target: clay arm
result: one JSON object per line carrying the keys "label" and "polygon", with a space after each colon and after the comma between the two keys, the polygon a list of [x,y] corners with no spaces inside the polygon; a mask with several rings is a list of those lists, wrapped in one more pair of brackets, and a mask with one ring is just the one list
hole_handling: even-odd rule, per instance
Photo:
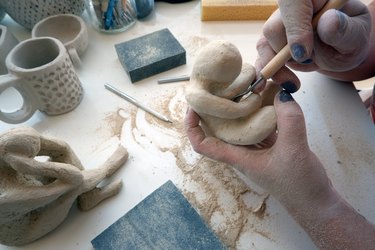
{"label": "clay arm", "polygon": [[35,209],[43,206],[57,199],[57,198],[81,184],[83,178],[81,172],[75,167],[67,164],[47,162],[39,162],[33,159],[13,154],[4,155],[4,161],[11,167],[18,172],[27,175],[35,175],[51,177],[58,179],[47,185],[22,185],[11,187],[2,187],[7,189],[3,192],[0,198],[0,211],[1,209],[0,221],[3,222],[11,218],[13,219]]}
{"label": "clay arm", "polygon": [[228,87],[221,92],[215,93],[215,95],[226,98],[227,99],[231,99],[236,96],[236,95],[245,91],[255,79],[256,73],[255,69],[252,65],[245,63],[244,63],[242,67],[241,73],[238,76]]}
{"label": "clay arm", "polygon": [[196,113],[210,115],[221,118],[228,119],[234,119],[247,116],[260,108],[262,103],[262,100],[260,96],[256,94],[252,94],[249,98],[238,103],[232,101],[221,97],[216,96],[203,89],[199,89],[194,86],[186,89],[185,98],[190,105]]}
{"label": "clay arm", "polygon": [[53,162],[60,162],[69,164],[76,167],[81,170],[85,169],[84,168],[81,163],[80,161],[71,148],[67,143],[61,140],[55,139],[50,138],[45,136],[41,136],[40,139],[41,146],[38,155],[40,155],[49,156]]}
{"label": "clay arm", "polygon": [[60,180],[65,183],[73,184],[78,186],[82,181],[83,179],[81,171],[74,166],[68,164],[56,162],[40,162],[33,159],[27,157],[14,154],[6,154],[4,157],[4,161],[9,164],[12,168],[18,172],[25,174],[56,178],[56,179]]}
{"label": "clay arm", "polygon": [[61,183],[60,181],[56,181],[48,185],[38,186],[21,187],[17,188],[9,189],[1,196],[0,201],[0,208],[1,212],[0,217],[0,222],[4,222],[5,220],[14,219],[18,216],[25,214],[28,212],[44,206],[59,198],[62,195],[68,192],[73,189],[72,185],[65,183]]}

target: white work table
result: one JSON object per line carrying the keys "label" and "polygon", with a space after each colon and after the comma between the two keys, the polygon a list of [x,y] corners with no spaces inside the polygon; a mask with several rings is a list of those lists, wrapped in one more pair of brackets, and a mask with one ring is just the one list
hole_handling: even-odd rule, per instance
{"label": "white work table", "polygon": [[[16,249],[74,249],[87,250],[92,248],[90,241],[156,189],[168,180],[172,180],[206,221],[229,247],[240,249],[316,249],[306,234],[294,221],[277,201],[256,185],[222,164],[218,164],[193,152],[184,133],[183,120],[187,106],[182,92],[188,82],[157,84],[159,78],[189,74],[199,49],[209,41],[216,39],[225,39],[235,44],[242,54],[244,61],[254,64],[257,55],[255,46],[261,32],[263,21],[200,22],[200,1],[193,1],[183,4],[173,5],[157,2],[153,15],[143,21],[139,21],[127,31],[115,34],[98,33],[89,26],[90,46],[82,58],[83,67],[76,70],[84,88],[83,102],[72,112],[54,117],[38,112],[29,120],[22,124],[13,125],[0,122],[0,131],[4,132],[11,128],[26,125],[34,128],[41,133],[64,140],[71,146],[86,168],[95,168],[121,143],[129,152],[129,160],[114,176],[124,181],[123,190],[116,196],[106,200],[90,211],[81,212],[74,205],[68,217],[58,228],[36,242]],[[316,73],[298,73],[302,83],[301,89],[293,95],[300,104],[305,114],[309,140],[312,149],[322,160],[335,187],[363,216],[375,224],[375,194],[374,190],[375,176],[375,129],[353,85],[330,80]],[[186,50],[187,64],[132,84],[118,60],[114,45],[167,27]],[[170,118],[173,124],[161,121],[106,90],[103,83],[109,83]],[[6,17],[1,23],[9,28],[19,40],[30,38],[30,33]],[[265,211],[255,212],[264,199]],[[17,103],[19,98],[12,98],[12,92],[8,93],[10,101]],[[1,107],[13,104],[1,102]],[[0,249],[11,249],[1,245]]]}

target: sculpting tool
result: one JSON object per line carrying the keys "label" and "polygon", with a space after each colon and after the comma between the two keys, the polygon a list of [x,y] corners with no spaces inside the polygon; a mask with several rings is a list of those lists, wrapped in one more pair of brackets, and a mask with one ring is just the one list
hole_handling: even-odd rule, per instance
{"label": "sculpting tool", "polygon": [[[232,98],[233,101],[238,101],[244,96],[252,93],[256,86],[264,80],[266,80],[270,78],[279,71],[281,67],[285,65],[287,61],[291,60],[291,55],[288,43],[279,51],[276,55],[260,72],[260,77],[253,83],[249,86],[247,90],[239,94]],[[316,29],[318,22],[320,18],[327,10],[332,9],[339,9],[343,7],[349,0],[329,0],[325,5],[313,18],[312,22],[312,26],[314,30]]]}
{"label": "sculpting tool", "polygon": [[132,97],[114,87],[109,84],[104,84],[105,88],[115,94],[119,96],[128,101],[136,106],[149,113],[161,120],[172,123],[172,121],[170,120],[165,116],[149,108],[142,104]]}
{"label": "sculpting tool", "polygon": [[190,76],[186,75],[181,75],[183,76],[171,77],[170,77],[158,79],[158,84],[169,83],[183,81],[188,81],[190,80]]}

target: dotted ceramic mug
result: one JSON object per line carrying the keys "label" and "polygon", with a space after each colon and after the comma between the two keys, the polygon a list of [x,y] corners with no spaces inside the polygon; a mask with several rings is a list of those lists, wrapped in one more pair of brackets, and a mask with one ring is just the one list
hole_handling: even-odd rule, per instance
{"label": "dotted ceramic mug", "polygon": [[80,67],[81,65],[80,55],[82,55],[86,50],[88,46],[88,34],[86,25],[82,18],[76,15],[70,14],[60,14],[52,16],[43,19],[36,24],[32,30],[32,38],[41,37],[53,37],[61,41],[65,46],[72,61],[75,66]]}
{"label": "dotted ceramic mug", "polygon": [[0,74],[7,74],[8,72],[5,63],[6,58],[8,54],[18,43],[18,41],[14,36],[8,29],[6,26],[0,25]]}
{"label": "dotted ceramic mug", "polygon": [[23,106],[18,110],[10,113],[0,111],[0,120],[5,122],[14,124],[23,122],[28,120],[38,109],[48,115],[59,115],[70,111],[77,107],[82,100],[83,90],[81,83],[75,71],[66,49],[60,41],[51,37],[44,37],[25,40],[11,50],[6,59],[6,64],[9,74],[0,76],[0,94],[7,89],[12,87],[18,91],[23,99]]}

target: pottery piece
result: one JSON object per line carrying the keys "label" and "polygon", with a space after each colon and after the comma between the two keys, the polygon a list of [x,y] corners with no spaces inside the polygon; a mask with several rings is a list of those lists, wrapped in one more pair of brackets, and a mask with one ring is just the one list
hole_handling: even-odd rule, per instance
{"label": "pottery piece", "polygon": [[6,113],[0,110],[0,120],[9,123],[20,123],[29,119],[37,109],[48,115],[57,115],[65,113],[76,108],[81,101],[83,96],[83,89],[67,52],[63,44],[57,39],[50,37],[43,37],[30,39],[23,41],[13,48],[6,59],[6,64],[9,74],[0,76],[0,94],[7,89],[12,87],[18,91],[23,99],[23,105],[18,111]]}
{"label": "pottery piece", "polygon": [[242,58],[240,52],[234,45],[227,41],[218,40],[210,42],[200,52],[195,61],[190,78],[190,82],[185,91],[185,98],[193,110],[198,113],[201,119],[201,124],[203,129],[207,135],[211,135],[229,143],[239,145],[250,145],[260,143],[276,130],[276,114],[273,105],[273,98],[279,89],[277,85],[269,83],[264,93],[258,94],[253,93],[248,97],[238,102],[232,101],[233,97],[240,93],[244,92],[254,80],[256,75],[255,68],[249,64],[242,63]]}
{"label": "pottery piece", "polygon": [[[108,184],[99,188],[98,184],[108,177],[112,176],[126,161],[128,156],[126,149],[121,146],[100,166],[96,168],[85,170],[78,158],[66,142],[42,135],[30,127],[20,127],[0,134],[0,186],[1,190],[0,209],[0,243],[6,245],[23,245],[36,240],[45,235],[60,225],[68,215],[70,208],[78,198],[78,207],[83,210],[89,210],[105,199],[117,194],[123,185],[121,181],[112,181]],[[42,161],[36,157],[44,156],[49,160]]]}
{"label": "pottery piece", "polygon": [[32,38],[41,37],[53,37],[59,40],[63,43],[67,50],[72,61],[75,66],[81,66],[81,61],[79,56],[83,54],[86,50],[88,46],[88,34],[86,25],[82,18],[76,15],[70,14],[60,14],[51,16],[41,20],[33,27],[32,32]]}
{"label": "pottery piece", "polygon": [[0,0],[0,8],[4,9],[7,14],[14,20],[19,24],[30,30],[31,30],[36,23],[41,20],[49,16],[59,14],[72,14],[81,15],[85,8],[84,0],[10,0]]}
{"label": "pottery piece", "polygon": [[0,74],[7,74],[8,72],[5,62],[7,56],[13,47],[15,47],[18,43],[18,41],[14,36],[7,28],[6,26],[0,25]]}
{"label": "pottery piece", "polygon": [[138,19],[142,19],[150,15],[152,12],[154,8],[155,2],[154,4],[154,0],[134,0],[135,4],[136,14],[137,12],[137,17]]}
{"label": "pottery piece", "polygon": [[0,9],[0,21],[2,21],[6,14],[5,10],[1,8]]}

